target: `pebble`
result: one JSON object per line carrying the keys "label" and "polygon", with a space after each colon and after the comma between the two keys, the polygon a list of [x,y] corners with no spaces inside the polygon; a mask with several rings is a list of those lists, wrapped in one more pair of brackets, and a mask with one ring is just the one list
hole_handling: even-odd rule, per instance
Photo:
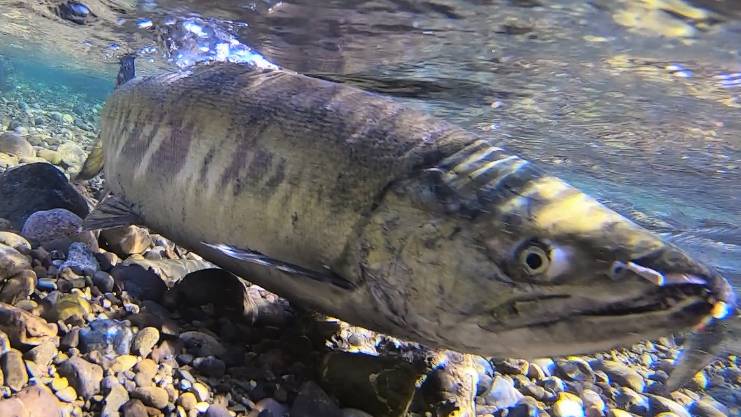
{"label": "pebble", "polygon": [[604,371],[612,381],[622,386],[626,386],[638,392],[642,392],[646,386],[643,377],[638,372],[624,364],[614,361],[604,360],[602,361],[598,361],[595,367]]}
{"label": "pebble", "polygon": [[80,292],[75,291],[69,294],[55,294],[56,300],[54,297],[47,297],[47,300],[51,298],[52,306],[44,312],[43,317],[52,322],[56,322],[60,321],[65,322],[75,317],[77,321],[81,321],[91,313],[92,309],[89,303]]}
{"label": "pebble", "polygon": [[56,208],[54,209],[35,212],[28,217],[21,230],[22,235],[35,244],[43,245],[45,248],[66,250],[73,241],[86,241],[85,236],[79,232],[82,223],[82,219],[74,213],[62,208]]}
{"label": "pebble", "polygon": [[87,327],[80,329],[80,348],[83,353],[88,353],[92,351],[97,351],[102,354],[112,356],[129,354],[133,336],[131,329],[124,322],[111,319],[97,319],[90,322]]}
{"label": "pebble", "polygon": [[147,357],[159,340],[160,334],[156,327],[145,327],[136,334],[133,340],[131,348],[132,352],[143,357]]}
{"label": "pebble", "polygon": [[67,378],[63,377],[54,377],[51,382],[50,385],[53,391],[59,391],[64,389],[69,386],[69,382]]}
{"label": "pebble", "polygon": [[[0,176],[0,196],[11,196],[0,203],[0,217],[9,220],[16,230],[21,230],[27,219],[32,213],[54,209],[64,209],[68,210],[80,218],[86,216],[89,212],[89,207],[86,200],[82,196],[69,182],[67,178],[59,169],[48,163],[33,163],[18,167]],[[35,225],[36,233],[39,234],[39,225]],[[24,237],[28,237],[25,233],[21,233]]]}
{"label": "pebble", "polygon": [[61,162],[68,167],[73,173],[77,173],[83,166],[86,156],[86,152],[77,144],[71,141],[67,141],[60,145],[57,149]]}
{"label": "pebble", "polygon": [[96,271],[93,276],[93,283],[100,291],[104,293],[108,293],[113,292],[114,287],[115,283],[114,279],[111,275],[106,272],[102,271]]}
{"label": "pebble", "polygon": [[37,276],[32,270],[26,270],[18,273],[3,282],[2,290],[0,290],[0,302],[14,305],[21,301],[25,300],[34,293],[36,288]]}
{"label": "pebble", "polygon": [[101,417],[117,417],[119,414],[119,409],[130,399],[127,391],[120,383],[113,383],[109,392],[105,397],[103,410],[101,412]]}
{"label": "pebble", "polygon": [[649,401],[651,409],[655,412],[670,412],[675,414],[679,417],[692,417],[690,413],[681,405],[674,401],[670,399],[663,397],[657,395],[647,394]]}
{"label": "pebble", "polygon": [[226,353],[226,349],[220,341],[215,337],[206,333],[198,331],[188,331],[180,334],[179,340],[180,339],[191,354],[201,357],[212,356],[220,356]]}
{"label": "pebble", "polygon": [[116,357],[111,365],[110,370],[115,373],[125,372],[132,368],[137,364],[138,358],[132,355],[122,355]]}
{"label": "pebble", "polygon": [[58,268],[61,270],[66,267],[68,267],[77,274],[91,276],[100,268],[98,263],[93,253],[89,247],[83,243],[77,242],[73,242],[69,247],[66,261]]}
{"label": "pebble", "polygon": [[225,374],[226,370],[226,366],[224,362],[216,358],[212,357],[207,357],[203,358],[197,358],[193,361],[193,365],[198,372],[206,376],[211,377],[221,377]]}
{"label": "pebble", "polygon": [[42,148],[37,153],[40,158],[42,158],[48,162],[55,165],[60,165],[62,161],[61,156],[57,151],[49,149]]}
{"label": "pebble", "polygon": [[166,390],[160,387],[151,386],[149,387],[138,387],[131,393],[133,397],[140,399],[144,404],[159,409],[164,409],[167,405],[169,400],[169,396]]}
{"label": "pebble", "polygon": [[11,232],[5,231],[0,231],[0,245],[8,246],[16,250],[22,254],[26,255],[30,253],[32,249],[31,244],[23,237],[17,234]]}
{"label": "pebble", "polygon": [[31,268],[31,265],[27,257],[14,248],[0,244],[0,280],[4,280],[13,276],[23,271]]}
{"label": "pebble", "polygon": [[103,370],[99,365],[91,363],[78,356],[70,358],[61,364],[58,368],[58,372],[63,376],[67,378],[71,386],[73,386],[80,396],[86,400],[99,393],[101,382],[103,378]]}
{"label": "pebble", "polygon": [[28,382],[28,375],[21,351],[12,349],[1,356],[0,361],[0,366],[4,379],[4,383],[15,392],[20,391]]}
{"label": "pebble", "polygon": [[291,408],[290,413],[291,417],[342,417],[342,410],[332,400],[316,383],[309,381],[303,384]]}
{"label": "pebble", "polygon": [[32,145],[22,136],[14,132],[5,132],[0,134],[0,152],[17,156],[18,157],[32,157],[36,154]]}
{"label": "pebble", "polygon": [[200,382],[194,382],[191,387],[192,392],[195,394],[196,398],[199,402],[204,402],[209,400],[210,396],[208,388]]}
{"label": "pebble", "polygon": [[137,399],[126,401],[126,403],[120,408],[124,417],[148,417],[147,409],[141,401]]}
{"label": "pebble", "polygon": [[494,377],[490,391],[486,397],[487,404],[493,406],[494,410],[503,410],[511,407],[518,403],[524,396],[515,388],[511,379],[507,377],[499,376],[500,375]]}
{"label": "pebble", "polygon": [[[0,400],[0,416],[9,416],[50,417],[60,417],[62,413],[58,399],[46,388],[35,384],[24,389],[13,398],[6,400]],[[13,400],[22,407],[16,409],[25,410],[22,412],[12,411],[5,408],[4,403],[9,402],[12,404]]]}
{"label": "pebble", "polygon": [[585,416],[582,402],[580,399],[572,394],[562,392],[559,395],[558,399],[555,403],[552,410],[555,417],[581,417]]}
{"label": "pebble", "polygon": [[186,392],[182,393],[178,399],[177,403],[181,406],[187,411],[194,410],[198,401],[195,395],[191,392]]}
{"label": "pebble", "polygon": [[55,392],[56,396],[62,401],[70,403],[74,401],[77,397],[77,393],[72,386],[68,386]]}
{"label": "pebble", "polygon": [[224,407],[216,404],[211,404],[208,408],[205,413],[205,417],[232,417],[228,410]]}

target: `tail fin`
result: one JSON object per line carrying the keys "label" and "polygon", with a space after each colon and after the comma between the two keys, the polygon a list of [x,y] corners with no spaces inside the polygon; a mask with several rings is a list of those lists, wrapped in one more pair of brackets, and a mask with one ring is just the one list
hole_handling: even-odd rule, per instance
{"label": "tail fin", "polygon": [[102,171],[104,164],[104,152],[102,139],[99,136],[92,150],[85,161],[81,171],[75,176],[75,181],[82,181],[91,179],[97,175]]}

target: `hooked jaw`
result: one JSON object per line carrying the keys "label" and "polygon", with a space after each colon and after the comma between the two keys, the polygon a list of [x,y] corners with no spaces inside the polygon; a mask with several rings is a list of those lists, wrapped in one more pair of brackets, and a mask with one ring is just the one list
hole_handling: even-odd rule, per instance
{"label": "hooked jaw", "polygon": [[[518,342],[517,356],[538,357],[593,353],[667,335],[674,331],[696,329],[714,320],[723,320],[735,310],[735,300],[730,286],[723,278],[711,271],[694,263],[692,268],[660,268],[661,262],[648,262],[643,258],[632,261],[614,263],[609,274],[611,279],[595,280],[590,286],[576,285],[558,285],[538,287],[536,295],[531,293],[496,308],[494,321],[480,327],[485,330],[497,333],[497,339],[502,341],[531,340],[536,336],[544,342],[523,346]],[[666,251],[673,252],[676,248],[666,247]],[[682,259],[688,259],[679,251]]]}

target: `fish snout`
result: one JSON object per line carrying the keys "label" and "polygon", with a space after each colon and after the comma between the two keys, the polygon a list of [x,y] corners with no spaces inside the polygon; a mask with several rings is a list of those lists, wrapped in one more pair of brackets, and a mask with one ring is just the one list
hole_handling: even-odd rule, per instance
{"label": "fish snout", "polygon": [[616,261],[611,265],[610,276],[614,279],[622,279],[627,275],[631,275],[647,281],[660,289],[660,292],[672,298],[681,295],[700,297],[711,306],[710,315],[716,319],[723,319],[733,315],[737,307],[736,296],[730,283],[718,273],[710,268],[691,261],[681,251],[679,256],[646,257],[626,262]]}

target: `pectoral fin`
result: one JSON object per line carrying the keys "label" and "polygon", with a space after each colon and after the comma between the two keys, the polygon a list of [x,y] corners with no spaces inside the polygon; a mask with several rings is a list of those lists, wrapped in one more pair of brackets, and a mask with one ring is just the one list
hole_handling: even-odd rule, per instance
{"label": "pectoral fin", "polygon": [[331,284],[346,290],[351,290],[355,288],[355,284],[345,279],[328,269],[321,271],[315,271],[293,264],[271,258],[259,252],[235,247],[230,245],[218,243],[214,244],[205,242],[200,242],[204,245],[234,259],[275,269],[298,278],[306,278],[317,281]]}
{"label": "pectoral fin", "polygon": [[92,230],[107,229],[138,224],[143,224],[141,218],[135,213],[133,205],[122,198],[113,195],[109,195],[102,199],[94,209],[84,220],[82,226],[83,230]]}

